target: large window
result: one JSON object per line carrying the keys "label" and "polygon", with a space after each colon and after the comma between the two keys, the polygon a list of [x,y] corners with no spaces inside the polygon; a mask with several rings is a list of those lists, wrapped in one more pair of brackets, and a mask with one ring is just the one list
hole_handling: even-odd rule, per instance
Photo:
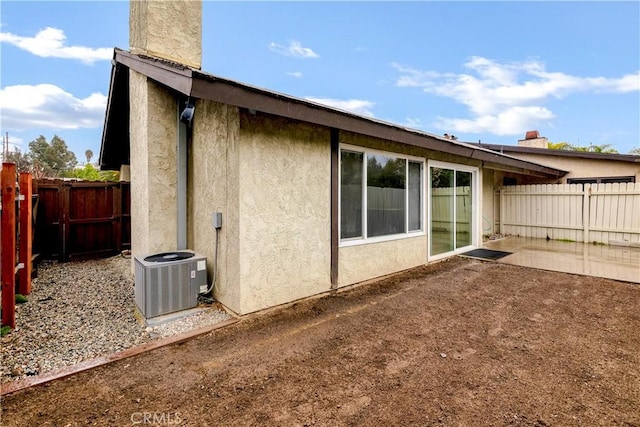
{"label": "large window", "polygon": [[340,155],[340,235],[342,240],[357,240],[399,235],[423,231],[423,162],[394,154],[369,151],[357,151],[357,149],[342,149]]}

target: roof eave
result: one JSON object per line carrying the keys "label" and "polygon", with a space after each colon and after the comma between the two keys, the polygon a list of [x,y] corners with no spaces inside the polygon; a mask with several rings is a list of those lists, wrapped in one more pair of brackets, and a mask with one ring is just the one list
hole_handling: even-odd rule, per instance
{"label": "roof eave", "polygon": [[115,48],[115,61],[126,66],[130,69],[142,74],[170,88],[185,95],[190,96],[192,91],[192,83],[193,69],[185,66],[154,58],[134,54]]}
{"label": "roof eave", "polygon": [[548,156],[574,158],[605,160],[617,161],[633,163],[640,163],[640,156],[628,154],[608,153],[585,152],[581,151],[562,150],[558,150],[543,148],[517,146],[494,144],[487,144],[469,143],[472,145],[480,146],[490,150],[502,153],[505,152],[513,153],[536,154]]}
{"label": "roof eave", "polygon": [[128,119],[129,111],[129,69],[113,60],[110,78],[110,84],[100,149],[99,163],[101,170],[118,170],[123,163],[128,163],[129,157],[129,143],[128,139],[129,129],[129,123]]}
{"label": "roof eave", "polygon": [[[452,140],[375,119],[365,117],[306,100],[221,78],[179,64],[127,52],[116,48],[114,52],[114,62],[144,75],[169,88],[188,96],[227,104],[341,130],[459,156],[475,159],[490,164],[495,164],[522,173],[554,178],[566,175],[564,171],[498,153],[491,150]],[[102,152],[107,142],[104,131]],[[107,121],[112,111],[110,107],[107,113]]]}
{"label": "roof eave", "polygon": [[194,72],[192,96],[249,109],[355,133],[451,154],[493,163],[501,163],[505,166],[511,166],[513,171],[527,169],[538,176],[551,177],[561,177],[568,172],[500,154],[493,151],[445,139],[416,130],[409,129],[393,124],[337,110],[330,107],[304,100],[269,92],[199,72]]}

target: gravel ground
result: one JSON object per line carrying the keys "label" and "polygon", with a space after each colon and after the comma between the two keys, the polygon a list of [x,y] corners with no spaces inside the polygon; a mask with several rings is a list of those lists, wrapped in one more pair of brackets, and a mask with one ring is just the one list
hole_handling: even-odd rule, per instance
{"label": "gravel ground", "polygon": [[38,278],[33,281],[32,290],[27,303],[16,305],[16,329],[2,339],[0,353],[2,360],[2,383],[13,381],[74,365],[86,360],[110,354],[144,343],[221,322],[232,316],[215,306],[202,312],[151,328],[147,327],[136,310],[134,299],[134,283],[130,268],[132,259],[118,255],[113,258],[61,264],[54,262],[42,262],[38,269]]}

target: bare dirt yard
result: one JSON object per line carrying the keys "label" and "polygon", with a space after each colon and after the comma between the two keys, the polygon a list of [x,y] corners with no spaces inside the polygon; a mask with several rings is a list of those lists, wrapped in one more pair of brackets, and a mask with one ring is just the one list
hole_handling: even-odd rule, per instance
{"label": "bare dirt yard", "polygon": [[2,426],[159,425],[215,426],[219,425],[338,426],[343,425],[640,426],[640,287],[624,282],[551,272],[461,258],[455,258],[360,287],[254,316],[179,345],[165,347],[43,385],[2,397]]}

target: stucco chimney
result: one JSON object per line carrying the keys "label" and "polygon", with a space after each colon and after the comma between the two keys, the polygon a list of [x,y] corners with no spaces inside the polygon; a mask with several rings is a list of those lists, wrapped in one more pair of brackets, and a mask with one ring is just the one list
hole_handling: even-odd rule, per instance
{"label": "stucco chimney", "polygon": [[525,139],[521,140],[518,140],[518,146],[536,148],[548,148],[548,139],[545,137],[540,137],[538,130],[533,130],[531,131],[527,131],[525,135]]}
{"label": "stucco chimney", "polygon": [[130,31],[130,49],[132,53],[143,54],[180,63],[200,70],[202,59],[202,1],[198,0],[130,0]]}

